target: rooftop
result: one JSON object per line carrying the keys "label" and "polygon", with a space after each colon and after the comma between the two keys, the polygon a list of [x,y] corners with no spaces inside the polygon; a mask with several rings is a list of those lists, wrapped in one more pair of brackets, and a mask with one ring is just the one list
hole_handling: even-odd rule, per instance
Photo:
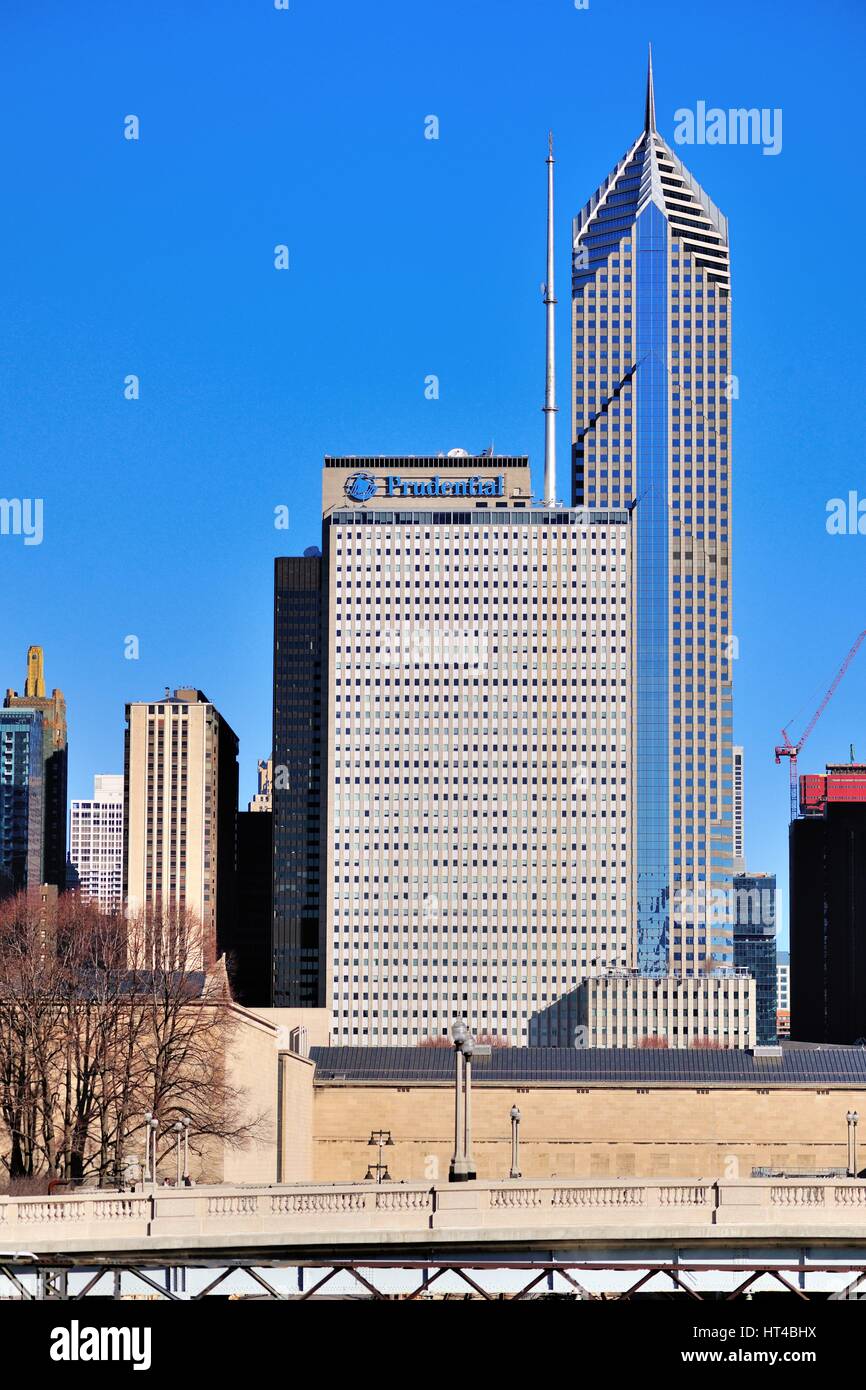
{"label": "rooftop", "polygon": [[[589,1085],[652,1083],[682,1085],[809,1085],[866,1086],[866,1048],[803,1046],[768,1050],[765,1054],[736,1050],[517,1048],[494,1048],[489,1059],[477,1061],[473,1068],[473,1080],[480,1085],[536,1084]],[[336,1083],[445,1085],[453,1083],[454,1061],[451,1045],[444,1047],[311,1047],[316,1084]]]}

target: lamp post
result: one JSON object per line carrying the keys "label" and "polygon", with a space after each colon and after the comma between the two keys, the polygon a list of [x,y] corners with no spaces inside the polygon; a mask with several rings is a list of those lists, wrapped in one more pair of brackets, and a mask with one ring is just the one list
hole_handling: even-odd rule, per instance
{"label": "lamp post", "polygon": [[472,1059],[477,1045],[471,1034],[463,1045],[464,1066],[464,1157],[466,1168],[466,1180],[473,1180],[477,1177],[472,1150],[472,1126],[471,1095]]}
{"label": "lamp post", "polygon": [[394,1142],[390,1131],[379,1130],[372,1131],[367,1146],[376,1146],[378,1150],[378,1156],[376,1166],[368,1164],[365,1180],[373,1180],[374,1170],[376,1175],[375,1181],[380,1184],[386,1181],[391,1181],[391,1176],[387,1168],[387,1164],[383,1162],[382,1153],[384,1147],[394,1147]]}
{"label": "lamp post", "polygon": [[184,1117],[182,1121],[184,1132],[184,1150],[183,1173],[183,1181],[186,1186],[190,1186],[189,1163],[189,1133],[191,1122],[190,1117]]}
{"label": "lamp post", "polygon": [[156,1185],[157,1149],[157,1134],[159,1126],[159,1120],[153,1112],[146,1112],[145,1116],[146,1128],[146,1145],[145,1180],[150,1179],[153,1189]]}
{"label": "lamp post", "polygon": [[464,1149],[465,1131],[463,1116],[463,1050],[469,1036],[468,1029],[463,1020],[455,1019],[452,1025],[451,1033],[455,1054],[455,1135],[454,1150],[449,1169],[449,1182],[466,1181],[469,1177]]}
{"label": "lamp post", "polygon": [[519,1108],[515,1105],[510,1109],[512,1149],[510,1179],[521,1178],[519,1166],[519,1127],[521,1116]]}
{"label": "lamp post", "polygon": [[172,1131],[176,1136],[176,1187],[179,1188],[181,1184],[181,1138],[184,1132],[184,1125],[180,1119],[172,1127]]}
{"label": "lamp post", "polygon": [[856,1128],[859,1118],[858,1111],[848,1111],[846,1117],[848,1128],[848,1177],[858,1177],[856,1149]]}

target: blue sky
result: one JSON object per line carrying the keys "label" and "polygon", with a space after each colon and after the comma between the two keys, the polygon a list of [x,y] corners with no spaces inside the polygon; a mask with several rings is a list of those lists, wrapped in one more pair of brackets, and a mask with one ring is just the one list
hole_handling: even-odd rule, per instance
{"label": "blue sky", "polygon": [[[93,772],[122,770],[123,704],[183,683],[202,687],[240,734],[242,797],[252,793],[256,758],[270,751],[272,556],[299,552],[319,539],[320,463],[324,452],[435,452],[458,446],[532,455],[539,485],[542,442],[545,144],[552,125],[557,145],[560,457],[568,453],[568,284],[570,219],[642,128],[646,42],[654,42],[658,127],[671,141],[677,107],[752,106],[783,109],[782,153],[768,158],[756,147],[693,146],[678,152],[732,223],[734,368],[741,386],[734,414],[734,628],[741,644],[735,686],[736,737],[747,746],[747,847],[750,866],[787,875],[787,772],[771,756],[782,723],[804,724],[866,618],[866,536],[828,536],[827,499],[866,491],[859,407],[863,388],[861,238],[866,198],[860,173],[866,16],[861,4],[729,0],[722,13],[710,7],[626,0],[471,0],[291,0],[288,12],[265,0],[157,0],[131,5],[5,0],[0,51],[0,126],[6,211],[0,230],[5,328],[0,337],[0,495],[44,498],[44,543],[0,536],[0,684],[21,687],[28,643],[45,645],[48,680],[68,695],[71,795],[88,795]],[[804,769],[866,749],[866,652],[861,653],[803,755]],[[289,245],[290,270],[272,268],[276,244]],[[140,376],[140,400],[124,400],[124,377]],[[274,507],[290,507],[290,531],[274,530]],[[124,140],[124,117],[140,117],[140,140]],[[440,400],[425,400],[424,378],[439,375]],[[439,116],[440,139],[423,138],[427,115]],[[139,660],[124,659],[124,638],[139,637]],[[844,255],[856,266],[849,284],[836,277]]]}

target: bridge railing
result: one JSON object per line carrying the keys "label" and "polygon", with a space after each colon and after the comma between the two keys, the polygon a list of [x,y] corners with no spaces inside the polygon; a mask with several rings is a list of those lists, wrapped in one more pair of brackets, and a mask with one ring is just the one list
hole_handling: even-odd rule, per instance
{"label": "bridge railing", "polygon": [[52,1197],[0,1197],[0,1252],[27,1250],[112,1250],[141,1245],[215,1244],[228,1239],[234,1244],[290,1244],[328,1233],[337,1240],[392,1231],[406,1237],[437,1230],[523,1230],[575,1233],[619,1228],[662,1233],[687,1227],[771,1227],[781,1230],[856,1227],[866,1222],[866,1183],[855,1180],[615,1180],[519,1179],[456,1184],[398,1183],[317,1184],[250,1188],[219,1187],[167,1188],[128,1194],[87,1190]]}

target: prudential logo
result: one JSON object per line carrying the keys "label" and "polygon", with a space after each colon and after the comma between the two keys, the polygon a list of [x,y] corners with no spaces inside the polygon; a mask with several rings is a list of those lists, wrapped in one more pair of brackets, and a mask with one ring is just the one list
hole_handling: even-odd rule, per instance
{"label": "prudential logo", "polygon": [[102,1326],[81,1326],[78,1320],[73,1319],[69,1327],[55,1327],[51,1333],[50,1359],[56,1362],[131,1362],[134,1371],[145,1371],[151,1368],[151,1343],[152,1329],[146,1326],[124,1327]]}
{"label": "prudential logo", "polygon": [[362,503],[370,500],[375,494],[377,490],[377,484],[375,478],[367,473],[360,472],[352,475],[345,482],[344,489],[347,497],[356,502]]}

